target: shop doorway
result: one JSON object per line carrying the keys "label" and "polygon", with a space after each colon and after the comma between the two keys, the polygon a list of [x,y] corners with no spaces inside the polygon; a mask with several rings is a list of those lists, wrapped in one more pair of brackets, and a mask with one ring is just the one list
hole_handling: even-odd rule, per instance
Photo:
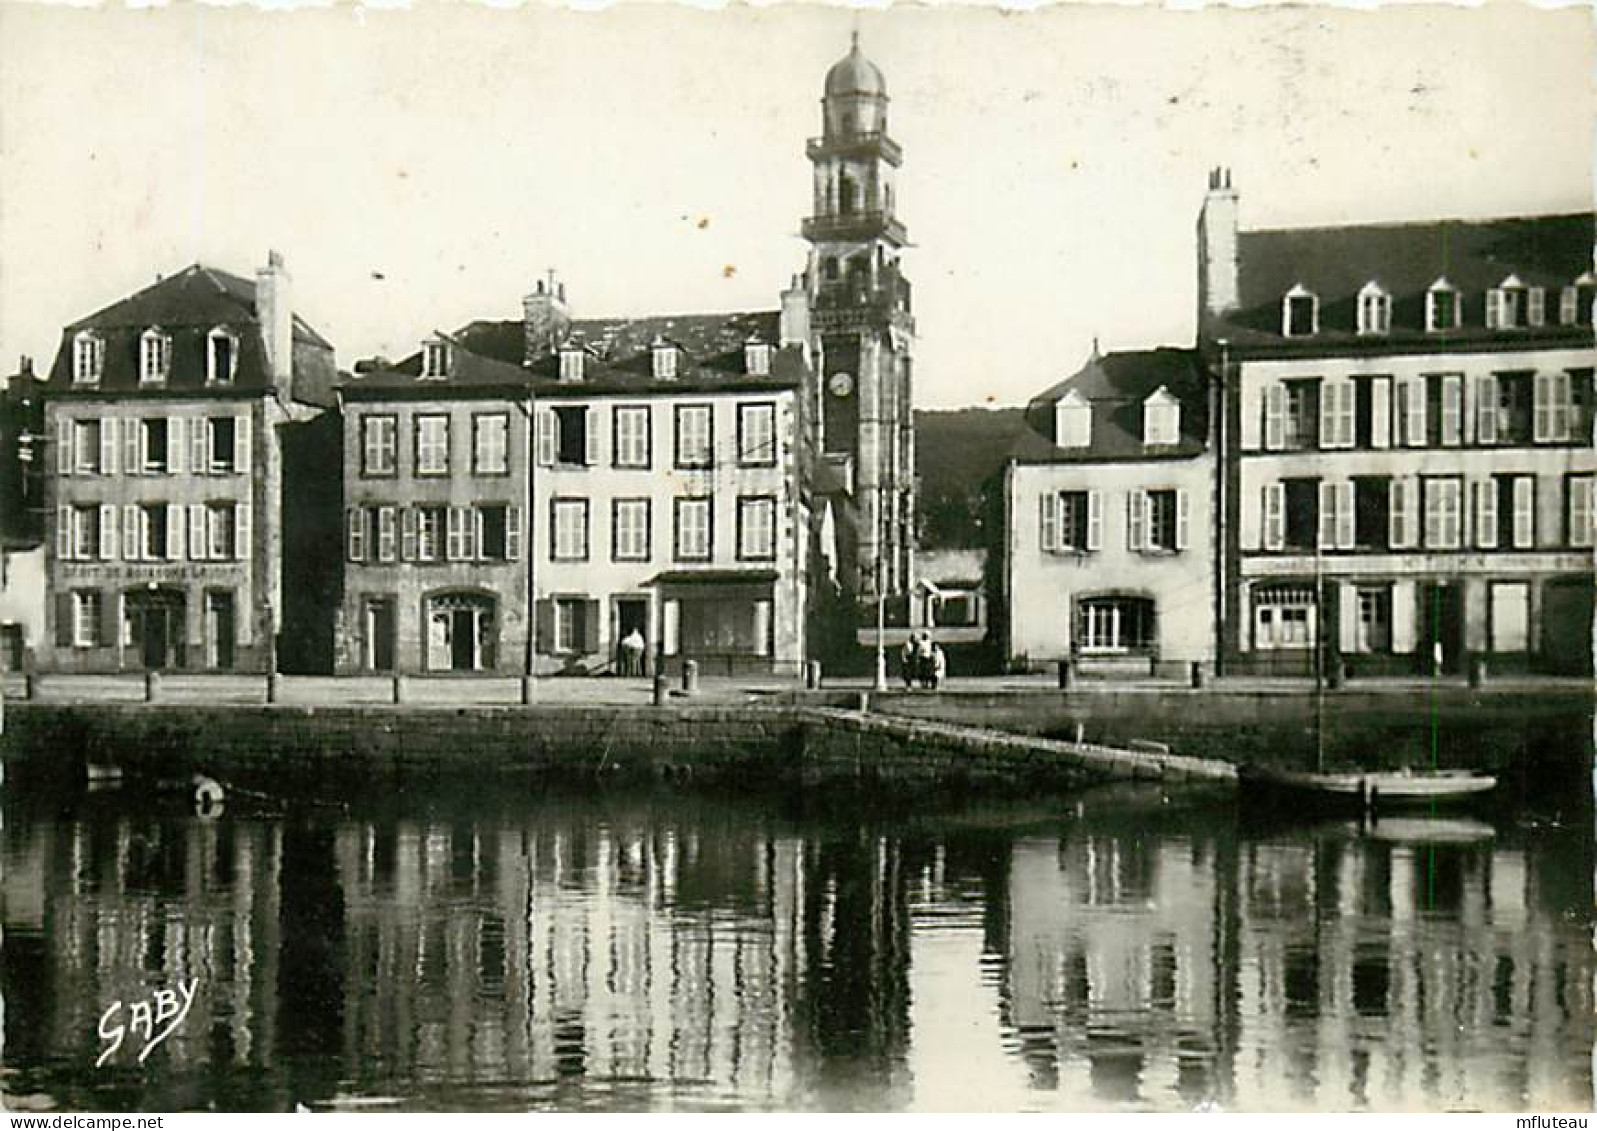
{"label": "shop doorway", "polygon": [[155,589],[130,592],[125,599],[125,626],[128,640],[140,665],[147,670],[160,670],[184,666],[184,631],[186,607],[184,594],[172,590]]}

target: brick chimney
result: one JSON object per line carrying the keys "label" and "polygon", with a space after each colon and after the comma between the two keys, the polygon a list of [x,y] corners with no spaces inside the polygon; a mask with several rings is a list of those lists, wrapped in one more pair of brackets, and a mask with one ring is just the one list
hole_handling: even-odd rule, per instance
{"label": "brick chimney", "polygon": [[1200,327],[1209,319],[1235,310],[1239,306],[1238,196],[1231,184],[1231,171],[1227,168],[1217,167],[1210,171],[1208,189],[1198,223],[1198,290]]}
{"label": "brick chimney", "polygon": [[529,365],[546,356],[567,337],[570,325],[564,284],[556,281],[554,271],[549,271],[546,279],[537,281],[533,292],[523,298],[524,324],[524,364]]}
{"label": "brick chimney", "polygon": [[264,344],[268,376],[272,383],[288,397],[292,394],[293,344],[293,312],[291,296],[291,281],[280,252],[270,251],[267,264],[256,272],[256,312]]}
{"label": "brick chimney", "polygon": [[784,347],[793,346],[808,346],[810,335],[810,314],[807,290],[802,276],[795,275],[789,288],[781,292],[781,309],[779,327],[780,345]]}

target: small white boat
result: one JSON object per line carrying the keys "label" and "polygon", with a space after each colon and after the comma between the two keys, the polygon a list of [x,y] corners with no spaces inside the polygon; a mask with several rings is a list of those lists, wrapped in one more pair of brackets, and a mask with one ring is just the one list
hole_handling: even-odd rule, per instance
{"label": "small white boat", "polygon": [[1239,784],[1248,792],[1294,798],[1299,801],[1368,810],[1429,804],[1459,803],[1480,797],[1497,787],[1496,777],[1465,770],[1306,772],[1277,770],[1254,766],[1241,766],[1238,770]]}

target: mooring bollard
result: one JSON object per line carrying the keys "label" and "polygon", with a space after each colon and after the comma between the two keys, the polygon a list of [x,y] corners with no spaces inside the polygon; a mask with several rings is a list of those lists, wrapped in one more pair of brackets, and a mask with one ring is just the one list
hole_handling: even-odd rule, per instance
{"label": "mooring bollard", "polygon": [[668,678],[663,672],[657,672],[653,678],[652,687],[652,704],[657,707],[665,705],[668,699]]}
{"label": "mooring bollard", "polygon": [[403,681],[403,677],[397,674],[392,677],[391,696],[391,702],[397,705],[402,703],[404,699]]}
{"label": "mooring bollard", "polygon": [[1069,659],[1061,659],[1057,665],[1057,685],[1060,690],[1068,690],[1071,685],[1072,676]]}
{"label": "mooring bollard", "polygon": [[699,670],[697,661],[691,660],[684,660],[682,678],[682,689],[685,694],[692,695],[698,693],[699,683]]}
{"label": "mooring bollard", "polygon": [[1346,670],[1345,663],[1339,658],[1333,658],[1327,667],[1327,681],[1329,688],[1333,690],[1340,689],[1346,680]]}
{"label": "mooring bollard", "polygon": [[1477,656],[1472,658],[1469,667],[1469,686],[1473,688],[1480,688],[1488,679],[1488,671],[1487,662],[1484,657]]}
{"label": "mooring bollard", "polygon": [[819,690],[822,685],[822,666],[820,661],[808,661],[805,667],[805,685],[808,690]]}
{"label": "mooring bollard", "polygon": [[1204,685],[1204,676],[1201,662],[1195,661],[1190,664],[1190,686],[1194,689],[1201,689]]}
{"label": "mooring bollard", "polygon": [[519,683],[519,701],[522,706],[530,706],[535,702],[536,694],[536,679],[530,674],[521,676]]}
{"label": "mooring bollard", "polygon": [[22,676],[22,686],[20,698],[26,701],[30,701],[34,699],[35,695],[35,684],[36,676],[30,672],[25,672]]}
{"label": "mooring bollard", "polygon": [[279,702],[281,693],[280,678],[279,673],[271,672],[266,676],[266,704],[274,704]]}
{"label": "mooring bollard", "polygon": [[145,672],[144,685],[144,698],[146,702],[154,702],[159,698],[161,678],[159,672],[151,670]]}

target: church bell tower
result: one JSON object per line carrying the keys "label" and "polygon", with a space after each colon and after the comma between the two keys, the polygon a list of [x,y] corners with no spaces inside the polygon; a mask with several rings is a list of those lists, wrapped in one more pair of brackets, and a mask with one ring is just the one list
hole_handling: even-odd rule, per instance
{"label": "church bell tower", "polygon": [[811,394],[820,426],[822,451],[852,489],[857,523],[857,594],[874,598],[879,583],[888,594],[907,590],[913,570],[914,458],[910,350],[914,332],[910,287],[899,266],[908,235],[896,215],[895,182],[903,151],[888,133],[889,100],[881,71],[861,53],[856,34],[849,53],[828,70],[822,104],[823,133],[805,146],[813,171],[813,213],[802,221],[802,235],[811,244],[806,275],[810,339],[819,379]]}

